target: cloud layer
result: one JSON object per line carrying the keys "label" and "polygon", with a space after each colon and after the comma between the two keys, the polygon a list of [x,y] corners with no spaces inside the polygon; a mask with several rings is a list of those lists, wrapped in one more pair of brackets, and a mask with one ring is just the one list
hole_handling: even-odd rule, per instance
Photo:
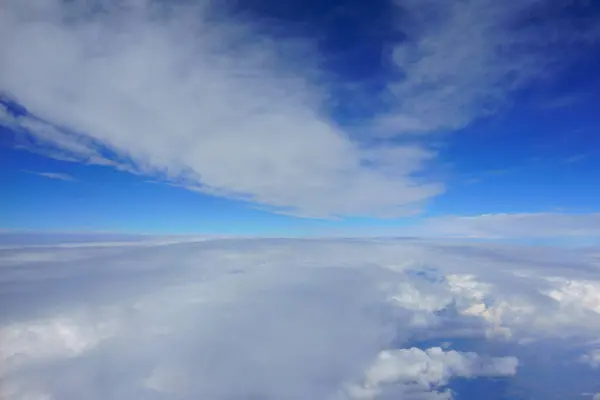
{"label": "cloud layer", "polygon": [[551,393],[567,399],[600,392],[597,379],[597,333],[600,328],[600,270],[598,249],[579,250],[406,240],[214,240],[199,242],[113,245],[75,244],[0,248],[0,267],[3,271],[0,297],[0,318],[2,394],[7,398],[116,399],[132,398],[291,399],[457,399],[466,385],[488,381],[497,400],[516,396],[544,400]]}
{"label": "cloud layer", "polygon": [[565,239],[576,238],[596,240],[600,239],[600,213],[574,214],[548,213],[516,213],[514,214],[489,214],[470,216],[446,216],[427,219],[416,229],[418,234],[452,237],[498,239],[549,238],[560,238]]}

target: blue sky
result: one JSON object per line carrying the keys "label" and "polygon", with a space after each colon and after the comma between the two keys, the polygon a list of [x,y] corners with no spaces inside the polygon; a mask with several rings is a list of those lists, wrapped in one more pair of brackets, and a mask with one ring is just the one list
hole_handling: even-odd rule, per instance
{"label": "blue sky", "polygon": [[600,2],[596,0],[243,0],[0,0],[0,366],[0,397],[14,399],[239,399],[418,400],[533,399],[600,400],[600,131]]}
{"label": "blue sky", "polygon": [[[433,233],[485,235],[479,227],[449,232],[443,222],[451,218],[504,218],[504,237],[523,231],[521,214],[557,235],[574,234],[584,221],[599,221],[600,104],[600,7],[597,2],[551,1],[506,4],[488,0],[440,3],[435,1],[288,1],[260,0],[239,5],[142,2],[95,11],[79,3],[48,2],[45,6],[10,1],[2,7],[0,89],[3,93],[0,111],[0,229],[16,230],[293,235],[331,233],[351,235]],[[598,235],[600,228],[588,224],[579,235]],[[527,228],[531,235],[547,234]]]}

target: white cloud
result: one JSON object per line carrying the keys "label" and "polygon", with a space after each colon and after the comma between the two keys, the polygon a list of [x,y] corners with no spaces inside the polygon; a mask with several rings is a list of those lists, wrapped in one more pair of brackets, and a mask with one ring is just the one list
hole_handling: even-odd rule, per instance
{"label": "white cloud", "polygon": [[422,0],[396,0],[398,11],[398,29],[406,39],[395,46],[391,57],[400,74],[401,79],[388,83],[392,96],[389,114],[380,118],[379,129],[386,134],[429,132],[460,129],[475,119],[494,113],[510,99],[511,92],[535,81],[543,81],[553,76],[560,68],[576,58],[573,54],[574,45],[595,43],[600,37],[600,29],[591,19],[581,18],[575,22],[571,21],[567,13],[561,11],[565,6],[586,7],[584,3],[570,0],[551,2],[529,0],[512,2],[488,0],[454,1]]}
{"label": "white cloud", "polygon": [[580,359],[583,362],[588,364],[594,368],[596,368],[600,367],[600,349],[593,349],[588,352],[588,353],[583,355]]}
{"label": "white cloud", "polygon": [[596,354],[600,315],[594,308],[599,282],[598,250],[392,239],[338,240],[213,239],[195,242],[130,243],[126,246],[95,245],[75,246],[47,245],[0,248],[0,303],[12,306],[0,308],[0,334],[5,345],[0,352],[2,389],[6,398],[125,399],[136,397],[156,399],[312,398],[342,400],[361,395],[368,398],[450,399],[455,378],[503,377],[508,392],[518,390],[531,399],[543,399],[550,382],[534,378],[539,368],[573,369],[575,386],[551,388],[563,398],[597,390],[592,368],[580,356]]}
{"label": "white cloud", "polygon": [[[10,93],[40,119],[16,117],[4,111],[4,124],[28,129],[35,136],[34,143],[59,148],[61,152],[45,153],[52,156],[97,164],[108,164],[143,173],[163,175],[194,190],[271,206],[284,212],[313,216],[346,215],[400,215],[416,212],[424,200],[441,192],[441,185],[421,182],[411,177],[434,155],[429,150],[411,145],[365,150],[351,140],[323,115],[324,90],[311,83],[318,71],[312,63],[315,57],[305,57],[307,46],[283,40],[277,42],[254,34],[249,26],[237,20],[215,23],[211,13],[216,3],[201,2],[196,6],[169,6],[167,10],[159,10],[157,3],[148,1],[102,2],[103,13],[84,1],[66,2],[51,0],[43,2],[10,0],[2,3],[0,10],[1,39],[0,87]],[[104,146],[119,155],[120,163],[100,149]]]}
{"label": "white cloud", "polygon": [[541,212],[539,213],[507,213],[468,215],[450,215],[413,219],[411,224],[402,227],[396,226],[382,227],[378,226],[370,227],[361,226],[359,231],[348,228],[343,230],[327,229],[320,231],[321,235],[329,237],[337,236],[346,237],[396,237],[400,236],[411,237],[433,237],[450,239],[474,239],[524,241],[533,240],[541,243],[567,245],[592,245],[600,243],[600,213],[563,213]]}
{"label": "white cloud", "polygon": [[73,181],[75,180],[73,176],[69,174],[63,173],[49,172],[27,171],[26,172],[43,177],[51,179],[66,181]]}
{"label": "white cloud", "polygon": [[350,387],[349,391],[352,397],[360,399],[373,399],[378,397],[382,390],[382,386],[391,384],[400,385],[400,389],[396,386],[395,391],[405,392],[398,397],[405,398],[422,398],[423,394],[434,391],[438,394],[437,398],[451,398],[449,391],[439,391],[440,387],[446,385],[452,377],[471,378],[481,376],[496,377],[511,376],[516,373],[518,362],[517,358],[511,357],[493,358],[485,360],[475,353],[462,353],[451,350],[445,351],[439,347],[434,347],[424,350],[415,348],[384,351],[379,354],[373,364],[366,370],[364,382],[361,386]]}
{"label": "white cloud", "polygon": [[585,237],[600,238],[600,213],[572,214],[548,213],[522,213],[520,214],[488,214],[469,216],[445,216],[426,219],[416,228],[417,234],[456,237],[499,239],[508,238],[512,239],[519,238],[570,238]]}
{"label": "white cloud", "polygon": [[563,305],[567,307],[575,306],[576,308],[585,309],[600,314],[600,283],[596,282],[583,281],[579,280],[566,280],[559,278],[549,278],[549,280],[556,283],[557,287],[549,292],[548,295]]}
{"label": "white cloud", "polygon": [[[39,118],[16,116],[2,110],[1,123],[34,134],[21,144],[55,158],[117,167],[132,172],[161,176],[193,190],[248,201],[286,213],[319,217],[341,215],[397,216],[418,213],[424,201],[443,192],[442,184],[423,179],[424,168],[436,153],[421,144],[383,144],[375,148],[367,146],[369,136],[357,141],[342,131],[325,110],[331,96],[327,83],[314,43],[257,35],[247,20],[227,16],[223,2],[207,1],[180,4],[142,0],[99,1],[7,0],[0,7],[0,89],[11,94]],[[572,43],[592,42],[599,36],[594,29],[554,17],[555,6],[541,7],[538,1],[506,2],[483,0],[443,2],[410,0],[397,2],[401,17],[396,26],[406,38],[394,46],[393,59],[403,78],[389,82],[387,112],[359,125],[390,134],[458,129],[478,117],[494,111],[514,89],[553,70]],[[541,15],[547,23],[518,26],[523,14]],[[342,102],[364,102],[370,100],[346,98]]]}
{"label": "white cloud", "polygon": [[[113,322],[109,319],[91,320],[87,316],[60,316],[44,320],[37,320],[20,323],[9,324],[0,328],[0,335],[3,345],[0,351],[0,359],[4,368],[12,369],[17,367],[21,364],[48,358],[73,357],[80,355],[94,347],[102,340],[113,335],[116,329]],[[94,317],[102,317],[100,314]]]}

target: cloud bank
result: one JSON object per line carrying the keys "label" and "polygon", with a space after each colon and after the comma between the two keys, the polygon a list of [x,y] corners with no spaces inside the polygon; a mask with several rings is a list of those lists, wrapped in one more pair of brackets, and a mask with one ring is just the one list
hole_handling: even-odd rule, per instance
{"label": "cloud bank", "polygon": [[447,216],[425,219],[417,229],[419,234],[452,237],[498,239],[547,238],[586,238],[596,240],[600,239],[600,213],[572,214],[550,213],[526,213],[500,214],[488,214],[469,216]]}
{"label": "cloud bank", "polygon": [[[0,122],[19,134],[21,145],[61,159],[115,167],[137,173],[155,175],[205,193],[251,202],[280,212],[317,217],[349,215],[394,216],[418,213],[426,200],[444,191],[442,183],[422,178],[436,153],[421,142],[374,142],[369,139],[380,132],[389,135],[457,129],[498,108],[514,90],[550,73],[563,62],[555,58],[566,48],[595,41],[597,33],[584,17],[575,24],[555,14],[564,2],[531,1],[511,3],[482,0],[447,2],[397,1],[393,8],[398,14],[396,28],[404,39],[393,43],[392,74],[387,82],[381,114],[359,124],[372,127],[360,138],[342,131],[339,123],[328,114],[327,105],[334,95],[326,78],[332,71],[321,70],[321,56],[312,40],[275,38],[260,32],[260,25],[238,17],[222,3],[206,1],[176,3],[145,0],[95,1],[34,1],[6,0],[0,7],[0,88],[3,92]],[[544,23],[522,25],[526,15],[543,17]],[[334,101],[359,102],[351,97]]]}
{"label": "cloud bank", "polygon": [[593,248],[575,250],[490,244],[454,243],[417,240],[322,240],[216,239],[199,242],[114,245],[46,246],[16,246],[0,249],[1,284],[0,289],[0,377],[2,396],[12,399],[49,398],[72,399],[128,399],[134,397],[154,399],[251,399],[458,399],[484,384],[480,397],[499,399],[516,398],[547,399],[550,394],[567,399],[600,392],[597,376],[597,333],[600,328],[600,250]]}

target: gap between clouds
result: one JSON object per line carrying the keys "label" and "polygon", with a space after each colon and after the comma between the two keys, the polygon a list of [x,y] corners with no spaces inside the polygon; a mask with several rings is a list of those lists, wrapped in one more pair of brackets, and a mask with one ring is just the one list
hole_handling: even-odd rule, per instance
{"label": "gap between clouds", "polygon": [[[371,216],[401,216],[421,211],[427,199],[444,192],[442,183],[419,178],[436,155],[423,141],[399,145],[387,141],[374,146],[368,137],[353,139],[327,116],[328,86],[318,65],[320,56],[309,40],[282,40],[256,34],[252,24],[223,14],[221,3],[207,1],[177,5],[147,0],[48,2],[7,0],[0,6],[0,87],[29,110],[24,113],[14,113],[3,99],[2,124],[30,135],[24,145],[40,149],[51,157],[108,165],[138,173],[163,176],[193,190],[254,203],[284,213],[315,217],[358,215]],[[448,3],[397,1],[398,25],[407,39],[394,45],[391,65],[404,79],[390,81],[385,95],[387,110],[367,124],[375,134],[392,135],[457,129],[501,106],[511,92],[563,62],[553,57],[567,45],[594,42],[598,32],[582,23],[576,29],[554,12],[565,2],[521,2],[517,4],[487,0]],[[528,14],[548,16],[548,22],[522,27],[518,21]],[[560,28],[557,34],[547,35],[552,25]]]}

